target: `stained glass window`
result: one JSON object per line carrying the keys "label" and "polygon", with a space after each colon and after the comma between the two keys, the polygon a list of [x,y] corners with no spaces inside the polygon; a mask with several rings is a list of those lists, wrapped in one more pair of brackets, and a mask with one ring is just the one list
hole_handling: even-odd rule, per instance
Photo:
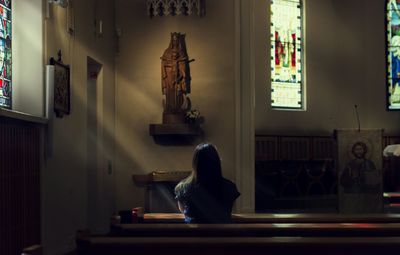
{"label": "stained glass window", "polygon": [[271,105],[273,108],[294,109],[304,109],[303,76],[302,66],[303,62],[302,45],[302,4],[301,0],[271,0],[271,83]]}
{"label": "stained glass window", "polygon": [[389,0],[387,3],[387,69],[388,73],[387,82],[388,80],[387,86],[388,96],[387,94],[388,110],[400,110],[400,0]]}
{"label": "stained glass window", "polygon": [[11,24],[11,0],[0,0],[0,107],[11,108],[11,86],[12,88],[11,80],[12,74],[11,69],[12,65],[11,56],[11,41],[12,37]]}

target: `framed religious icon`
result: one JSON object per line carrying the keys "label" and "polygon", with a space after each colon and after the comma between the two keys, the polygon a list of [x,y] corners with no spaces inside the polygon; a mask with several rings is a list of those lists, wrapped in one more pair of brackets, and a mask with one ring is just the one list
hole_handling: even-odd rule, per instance
{"label": "framed religious icon", "polygon": [[70,69],[69,65],[63,64],[61,60],[61,52],[58,53],[59,57],[58,61],[53,58],[50,59],[50,64],[54,66],[54,109],[56,116],[62,118],[64,114],[70,114]]}

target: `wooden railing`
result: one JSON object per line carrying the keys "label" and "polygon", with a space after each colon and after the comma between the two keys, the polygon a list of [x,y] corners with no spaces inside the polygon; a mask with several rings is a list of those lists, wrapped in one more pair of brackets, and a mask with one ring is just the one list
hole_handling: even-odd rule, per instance
{"label": "wooden railing", "polygon": [[332,137],[316,136],[256,136],[256,147],[255,149],[256,161],[279,160],[315,160],[334,159],[334,140]]}
{"label": "wooden railing", "polygon": [[[335,145],[335,141],[333,136],[288,136],[266,135],[256,135],[255,144],[255,149],[256,161],[277,160],[315,160],[334,159],[336,150]],[[400,136],[394,136],[384,135],[382,138],[382,148],[384,148],[388,145],[400,143]]]}

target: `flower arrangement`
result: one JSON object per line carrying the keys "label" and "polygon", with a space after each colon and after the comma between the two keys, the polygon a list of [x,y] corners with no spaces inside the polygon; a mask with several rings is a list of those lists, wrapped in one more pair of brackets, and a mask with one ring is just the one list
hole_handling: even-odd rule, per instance
{"label": "flower arrangement", "polygon": [[186,112],[186,119],[188,123],[194,123],[198,120],[200,116],[200,112],[198,110],[194,109],[192,110],[190,110]]}

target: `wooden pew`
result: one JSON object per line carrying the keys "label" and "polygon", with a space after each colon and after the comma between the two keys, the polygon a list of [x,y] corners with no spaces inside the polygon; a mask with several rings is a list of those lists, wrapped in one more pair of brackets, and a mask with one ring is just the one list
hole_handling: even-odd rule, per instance
{"label": "wooden pew", "polygon": [[[254,214],[232,214],[232,223],[400,223],[400,214],[359,214],[355,215],[349,214]],[[183,214],[175,213],[148,213],[144,214],[143,223],[184,223],[184,218]]]}
{"label": "wooden pew", "polygon": [[78,238],[78,255],[143,255],[147,254],[152,255],[208,255],[288,255],[292,254],[299,255],[375,255],[390,255],[397,254],[400,249],[400,237],[106,237],[93,236]]}
{"label": "wooden pew", "polygon": [[91,236],[87,233],[77,237],[78,255],[139,255],[143,254],[156,255],[214,255],[262,255],[287,255],[291,254],[302,255],[356,255],[397,254],[400,249],[400,215],[395,214],[355,215],[321,214],[233,214],[233,224],[181,224],[183,220],[183,214],[145,214],[143,220],[145,224],[113,224],[109,236]]}
{"label": "wooden pew", "polygon": [[302,237],[345,237],[349,236],[356,237],[377,237],[400,236],[400,223],[393,223],[389,224],[385,223],[268,223],[246,224],[171,224],[114,224],[111,229],[111,235],[115,236],[146,237],[224,237],[272,237],[276,236],[283,237],[291,237],[295,236]]}

